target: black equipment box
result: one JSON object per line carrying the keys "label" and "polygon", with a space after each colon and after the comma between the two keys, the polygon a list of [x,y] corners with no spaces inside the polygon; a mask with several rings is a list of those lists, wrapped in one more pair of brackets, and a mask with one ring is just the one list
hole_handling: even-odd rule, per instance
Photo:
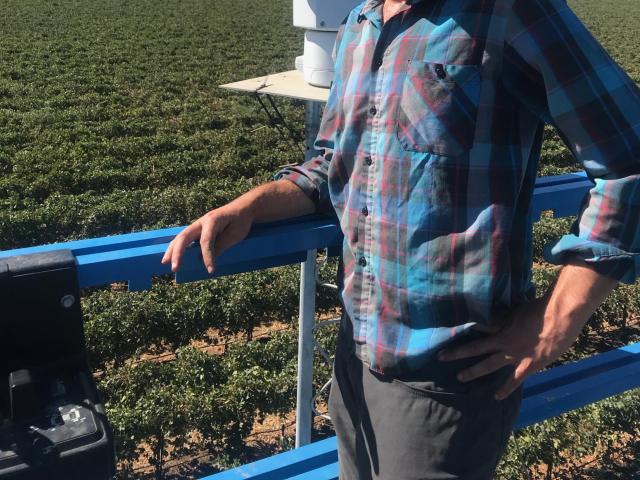
{"label": "black equipment box", "polygon": [[115,461],[113,435],[87,363],[75,257],[69,250],[0,259],[0,480],[109,480],[115,475]]}

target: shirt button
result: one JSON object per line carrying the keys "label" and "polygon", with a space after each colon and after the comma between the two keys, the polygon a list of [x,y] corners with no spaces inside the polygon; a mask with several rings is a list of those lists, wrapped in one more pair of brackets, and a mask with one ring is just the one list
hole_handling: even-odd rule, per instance
{"label": "shirt button", "polygon": [[359,265],[363,267],[365,267],[367,264],[367,262],[365,258],[364,257],[360,257],[359,261]]}
{"label": "shirt button", "polygon": [[372,116],[375,116],[377,114],[377,110],[375,106],[372,106],[369,111]]}
{"label": "shirt button", "polygon": [[373,162],[371,157],[369,156],[368,155],[365,159],[365,162],[367,166],[371,166]]}
{"label": "shirt button", "polygon": [[368,212],[369,214],[367,207],[365,207],[367,206],[363,207],[361,211],[362,215],[366,217],[367,215],[368,217]]}

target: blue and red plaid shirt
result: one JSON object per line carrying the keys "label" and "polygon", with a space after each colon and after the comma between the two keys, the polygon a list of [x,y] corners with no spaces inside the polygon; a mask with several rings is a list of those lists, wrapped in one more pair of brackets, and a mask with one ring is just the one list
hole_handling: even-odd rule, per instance
{"label": "blue and red plaid shirt", "polygon": [[352,11],[342,28],[336,46],[336,75],[315,147],[325,153],[297,167],[286,168],[275,177],[291,180],[317,202],[318,211],[335,210],[345,236],[343,252],[344,270],[343,303],[351,319],[357,355],[374,370],[382,372],[415,370],[453,337],[475,327],[495,326],[515,305],[532,297],[532,227],[529,211],[541,149],[544,122],[554,125],[595,183],[571,231],[552,249],[549,260],[560,264],[577,255],[603,273],[633,283],[640,272],[640,90],[602,48],[563,0],[415,0],[404,6],[404,11],[383,24],[381,0],[369,0]]}

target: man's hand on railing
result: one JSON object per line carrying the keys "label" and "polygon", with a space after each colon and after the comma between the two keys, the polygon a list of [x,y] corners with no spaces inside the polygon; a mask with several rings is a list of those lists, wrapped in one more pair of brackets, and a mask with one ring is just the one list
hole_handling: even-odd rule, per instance
{"label": "man's hand on railing", "polygon": [[248,234],[253,223],[253,218],[251,209],[236,205],[232,202],[220,208],[210,211],[182,231],[169,245],[162,259],[163,264],[171,264],[171,268],[174,273],[180,268],[182,258],[186,249],[194,242],[199,240],[204,264],[210,275],[215,271],[215,257],[230,247],[244,239]]}
{"label": "man's hand on railing", "polygon": [[279,180],[258,187],[227,204],[206,214],[179,233],[170,244],[161,260],[162,264],[171,264],[172,272],[178,272],[185,250],[195,242],[199,241],[204,264],[210,275],[215,271],[215,258],[229,248],[245,239],[254,223],[274,221],[315,213],[315,205],[311,200],[298,186],[287,180]]}

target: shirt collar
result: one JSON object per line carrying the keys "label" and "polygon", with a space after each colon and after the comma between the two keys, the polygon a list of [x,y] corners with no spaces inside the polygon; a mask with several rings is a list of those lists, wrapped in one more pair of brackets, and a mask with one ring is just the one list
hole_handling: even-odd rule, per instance
{"label": "shirt collar", "polygon": [[[384,0],[367,0],[360,13],[359,16],[364,16],[365,17],[373,11],[378,7],[384,3]],[[405,0],[406,5],[414,5],[419,3],[424,0]]]}
{"label": "shirt collar", "polygon": [[367,0],[364,5],[361,11],[360,12],[360,16],[365,16],[381,4],[383,3],[383,0]]}

